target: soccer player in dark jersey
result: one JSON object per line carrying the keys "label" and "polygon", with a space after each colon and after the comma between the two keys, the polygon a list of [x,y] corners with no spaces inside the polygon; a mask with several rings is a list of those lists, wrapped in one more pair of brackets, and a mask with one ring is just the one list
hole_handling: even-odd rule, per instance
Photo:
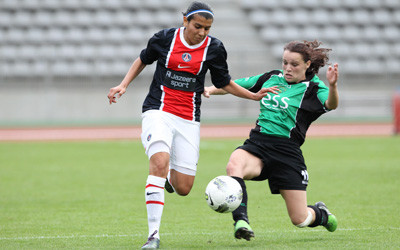
{"label": "soccer player in dark jersey", "polygon": [[[318,78],[317,73],[329,60],[328,55],[329,49],[319,47],[321,43],[317,41],[306,41],[302,42],[292,41],[284,47],[282,60],[283,70],[275,70],[262,74],[246,78],[235,80],[236,83],[254,92],[262,88],[276,86],[280,89],[279,93],[270,93],[260,101],[260,113],[255,127],[251,130],[249,138],[231,154],[226,170],[228,175],[233,177],[241,184],[243,191],[243,200],[239,208],[233,211],[234,227],[234,236],[239,239],[243,238],[249,240],[254,237],[254,233],[249,224],[247,212],[247,194],[244,180],[262,181],[268,179],[270,189],[272,194],[280,194],[285,201],[289,216],[293,224],[299,227],[313,227],[321,225],[331,232],[335,231],[337,227],[337,219],[327,208],[323,202],[318,202],[314,205],[307,206],[306,189],[309,177],[300,146],[304,143],[307,131],[311,123],[324,113],[337,108],[339,100],[337,86],[338,74],[338,63],[328,67],[326,77],[329,84],[328,87]],[[225,94],[226,91],[217,89],[213,86],[205,88],[204,96],[220,94]]]}
{"label": "soccer player in dark jersey", "polygon": [[159,230],[164,203],[164,188],[169,192],[175,192],[179,195],[186,196],[191,191],[196,173],[199,154],[200,132],[200,115],[201,95],[204,90],[204,83],[206,72],[210,71],[212,83],[217,87],[237,96],[259,101],[269,92],[276,92],[276,88],[262,89],[255,92],[251,92],[232,81],[228,71],[226,51],[221,41],[208,35],[214,19],[214,14],[208,4],[200,2],[193,2],[184,14],[183,21],[183,27],[166,29],[160,31],[150,38],[146,48],[142,50],[139,57],[135,60],[121,83],[117,86],[110,89],[108,96],[110,104],[116,102],[116,97],[120,97],[125,93],[128,86],[140,73],[146,66],[156,61],[156,70],[147,96],[142,107],[142,142],[149,160],[149,172],[145,189],[145,196],[148,219],[149,232],[147,241],[142,248],[158,248],[160,240]]}

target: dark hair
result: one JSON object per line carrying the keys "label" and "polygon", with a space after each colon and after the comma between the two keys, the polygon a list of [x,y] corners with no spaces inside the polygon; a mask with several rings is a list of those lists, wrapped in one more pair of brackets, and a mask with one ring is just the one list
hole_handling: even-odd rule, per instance
{"label": "dark hair", "polygon": [[312,41],[305,41],[301,42],[295,41],[290,42],[284,46],[284,50],[287,50],[291,52],[296,52],[301,54],[303,58],[304,62],[311,61],[311,66],[307,69],[306,74],[311,73],[317,74],[319,71],[319,69],[326,65],[329,60],[328,52],[332,50],[328,48],[318,48],[323,43],[316,40]]}
{"label": "dark hair", "polygon": [[[209,12],[213,12],[211,8],[207,3],[195,1],[191,3],[186,11],[187,12],[181,13],[185,16],[191,12],[198,10],[202,10],[200,9],[211,11]],[[198,12],[200,13],[195,13],[202,16],[207,19],[213,19],[213,15],[210,14],[206,12]],[[190,20],[192,20],[194,15],[190,15],[187,19],[190,23]]]}

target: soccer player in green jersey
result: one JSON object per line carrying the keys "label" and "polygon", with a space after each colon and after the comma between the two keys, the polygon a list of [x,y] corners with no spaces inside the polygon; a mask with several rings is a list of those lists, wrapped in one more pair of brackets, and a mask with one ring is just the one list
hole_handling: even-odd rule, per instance
{"label": "soccer player in green jersey", "polygon": [[[337,64],[328,67],[326,77],[329,84],[328,87],[318,78],[317,74],[320,68],[326,65],[329,59],[328,54],[331,49],[321,48],[321,42],[315,40],[302,42],[292,41],[284,46],[282,61],[283,70],[275,70],[255,76],[235,80],[236,83],[251,91],[256,92],[262,88],[279,87],[280,93],[270,93],[260,101],[260,113],[255,127],[251,131],[248,139],[232,153],[226,168],[227,173],[239,182],[243,190],[243,202],[232,214],[235,222],[234,233],[235,238],[250,240],[254,233],[249,224],[247,212],[247,194],[244,180],[262,181],[268,179],[270,189],[272,194],[280,194],[285,201],[289,216],[293,224],[299,227],[315,227],[321,225],[331,232],[335,231],[337,227],[337,219],[327,208],[323,202],[318,202],[314,205],[307,206],[307,200],[306,189],[309,177],[300,146],[304,143],[307,130],[311,123],[324,113],[337,108],[339,100],[337,85],[339,73]],[[204,96],[223,94],[228,92],[212,87],[205,87]]]}

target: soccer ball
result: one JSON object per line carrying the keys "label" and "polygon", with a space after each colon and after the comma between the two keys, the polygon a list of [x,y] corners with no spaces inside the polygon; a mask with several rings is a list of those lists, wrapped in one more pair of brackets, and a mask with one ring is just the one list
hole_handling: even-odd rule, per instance
{"label": "soccer ball", "polygon": [[222,213],[226,213],[231,212],[238,208],[242,201],[243,193],[242,189],[238,181],[229,176],[218,176],[210,181],[206,188],[205,195],[206,201],[210,208],[217,212]]}

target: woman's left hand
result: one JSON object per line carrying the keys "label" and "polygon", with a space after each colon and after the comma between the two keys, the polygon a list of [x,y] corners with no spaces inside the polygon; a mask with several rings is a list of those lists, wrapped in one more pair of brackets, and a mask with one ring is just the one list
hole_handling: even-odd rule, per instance
{"label": "woman's left hand", "polygon": [[325,103],[325,107],[330,110],[336,109],[338,107],[339,103],[339,97],[337,85],[337,81],[339,76],[338,68],[338,64],[336,62],[333,66],[329,66],[326,75],[327,79],[329,83],[329,93],[327,101]]}
{"label": "woman's left hand", "polygon": [[336,62],[333,66],[329,66],[326,74],[327,79],[330,85],[336,85],[337,81],[339,76],[338,65]]}
{"label": "woman's left hand", "polygon": [[207,98],[210,98],[212,87],[204,87],[204,89],[203,96]]}

